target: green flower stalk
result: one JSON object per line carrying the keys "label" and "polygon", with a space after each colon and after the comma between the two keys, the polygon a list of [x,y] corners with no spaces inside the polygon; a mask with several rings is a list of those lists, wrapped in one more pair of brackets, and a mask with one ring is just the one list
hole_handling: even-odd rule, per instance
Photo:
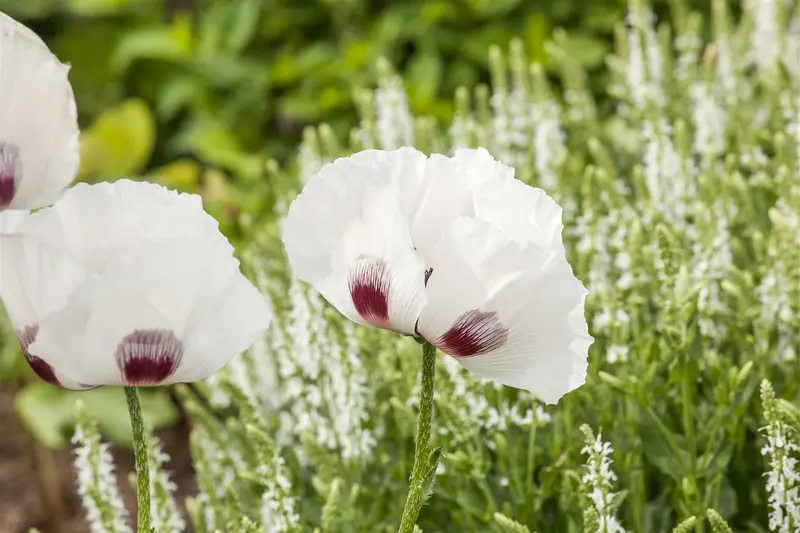
{"label": "green flower stalk", "polygon": [[133,436],[137,485],[136,490],[138,514],[137,525],[137,533],[151,533],[152,529],[150,485],[148,446],[141,409],[141,403],[138,388],[134,387],[124,387],[125,394],[131,421]]}
{"label": "green flower stalk", "polygon": [[420,510],[425,501],[430,497],[441,452],[441,447],[431,451],[430,444],[434,404],[434,389],[436,362],[436,348],[426,341],[422,346],[422,359],[421,386],[414,461],[410,478],[410,486],[398,533],[412,533]]}

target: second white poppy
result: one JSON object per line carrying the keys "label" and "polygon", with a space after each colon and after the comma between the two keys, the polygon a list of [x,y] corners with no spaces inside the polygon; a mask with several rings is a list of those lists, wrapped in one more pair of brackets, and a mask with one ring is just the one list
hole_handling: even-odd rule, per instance
{"label": "second white poppy", "polygon": [[46,382],[72,390],[108,385],[151,386],[200,380],[216,372],[266,330],[272,313],[264,297],[241,273],[231,245],[219,231],[215,220],[203,210],[200,196],[177,193],[153,184],[125,180],[95,185],[80,184],[68,190],[55,205],[32,214],[11,211],[0,214],[0,295],[32,369]]}
{"label": "second white poppy", "polygon": [[435,154],[429,158],[410,147],[394,151],[365,151],[325,166],[313,177],[291,207],[284,226],[283,238],[291,266],[297,276],[313,285],[337,310],[358,323],[423,337],[479,376],[531,391],[547,403],[554,403],[564,394],[580,386],[585,380],[588,349],[592,342],[584,315],[585,289],[572,273],[561,238],[561,208],[545,193],[514,178],[512,169],[494,160],[485,150],[458,150],[453,158]]}

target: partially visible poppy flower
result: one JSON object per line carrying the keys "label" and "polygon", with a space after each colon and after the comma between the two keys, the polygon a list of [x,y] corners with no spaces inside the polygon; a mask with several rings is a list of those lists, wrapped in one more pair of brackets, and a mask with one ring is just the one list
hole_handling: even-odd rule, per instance
{"label": "partially visible poppy flower", "polygon": [[32,214],[9,212],[0,215],[0,294],[27,358],[35,372],[48,383],[70,389],[83,389],[106,385],[149,386],[200,380],[216,372],[235,355],[247,349],[269,324],[271,311],[264,297],[241,273],[231,245],[219,231],[215,220],[203,210],[199,196],[180,194],[157,185],[123,180],[90,186],[82,183],[67,191],[55,205]]}
{"label": "partially visible poppy flower", "polygon": [[0,12],[0,86],[3,90],[0,105],[0,209],[34,209],[52,204],[75,177],[79,166],[79,133],[75,100],[68,78],[69,67],[58,60],[39,37],[28,28]]}
{"label": "partially visible poppy flower", "polygon": [[311,284],[342,313],[358,323],[423,337],[477,375],[530,391],[550,404],[585,381],[588,349],[592,342],[584,315],[585,290],[568,263],[561,237],[561,209],[544,191],[526,185],[513,177],[513,169],[494,160],[486,150],[460,150],[451,158],[440,155],[428,157],[410,147],[392,151],[365,151],[324,166],[310,181],[292,205],[284,226],[283,238],[291,266],[298,277]]}

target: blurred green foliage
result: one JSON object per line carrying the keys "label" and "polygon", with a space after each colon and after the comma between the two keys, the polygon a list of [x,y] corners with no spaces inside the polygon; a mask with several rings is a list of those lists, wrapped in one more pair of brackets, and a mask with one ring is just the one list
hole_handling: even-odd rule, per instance
{"label": "blurred green foliage", "polygon": [[[488,49],[491,44],[504,45],[513,37],[521,36],[530,60],[545,61],[544,44],[556,26],[569,29],[569,50],[588,70],[598,72],[612,41],[613,24],[625,16],[626,2],[619,0],[563,0],[539,3],[529,0],[0,0],[0,8],[38,31],[61,59],[74,65],[71,75],[84,127],[92,124],[84,152],[84,174],[109,178],[155,168],[186,158],[218,168],[246,184],[262,178],[265,158],[288,160],[305,124],[327,122],[343,139],[356,120],[351,103],[353,91],[374,83],[376,59],[386,57],[404,75],[413,113],[446,119],[453,114],[452,96],[458,87],[488,81]],[[145,117],[139,99],[151,109],[153,117]],[[707,2],[693,0],[693,7],[707,10]],[[655,6],[663,10],[669,2],[663,0]],[[187,175],[198,174],[183,163]],[[198,185],[188,177],[187,188]]]}

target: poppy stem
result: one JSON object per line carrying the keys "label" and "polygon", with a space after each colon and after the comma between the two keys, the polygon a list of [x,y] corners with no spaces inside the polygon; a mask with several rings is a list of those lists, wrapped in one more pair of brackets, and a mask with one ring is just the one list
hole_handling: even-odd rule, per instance
{"label": "poppy stem", "polygon": [[138,512],[137,533],[151,533],[151,505],[149,471],[148,450],[145,434],[138,387],[124,387],[132,427],[137,485],[136,491]]}
{"label": "poppy stem", "polygon": [[422,347],[421,389],[419,403],[419,411],[414,459],[410,480],[410,487],[401,520],[398,533],[412,533],[422,506],[432,492],[433,482],[441,453],[441,449],[431,450],[430,443],[433,413],[434,385],[436,362],[436,347],[426,341]]}

